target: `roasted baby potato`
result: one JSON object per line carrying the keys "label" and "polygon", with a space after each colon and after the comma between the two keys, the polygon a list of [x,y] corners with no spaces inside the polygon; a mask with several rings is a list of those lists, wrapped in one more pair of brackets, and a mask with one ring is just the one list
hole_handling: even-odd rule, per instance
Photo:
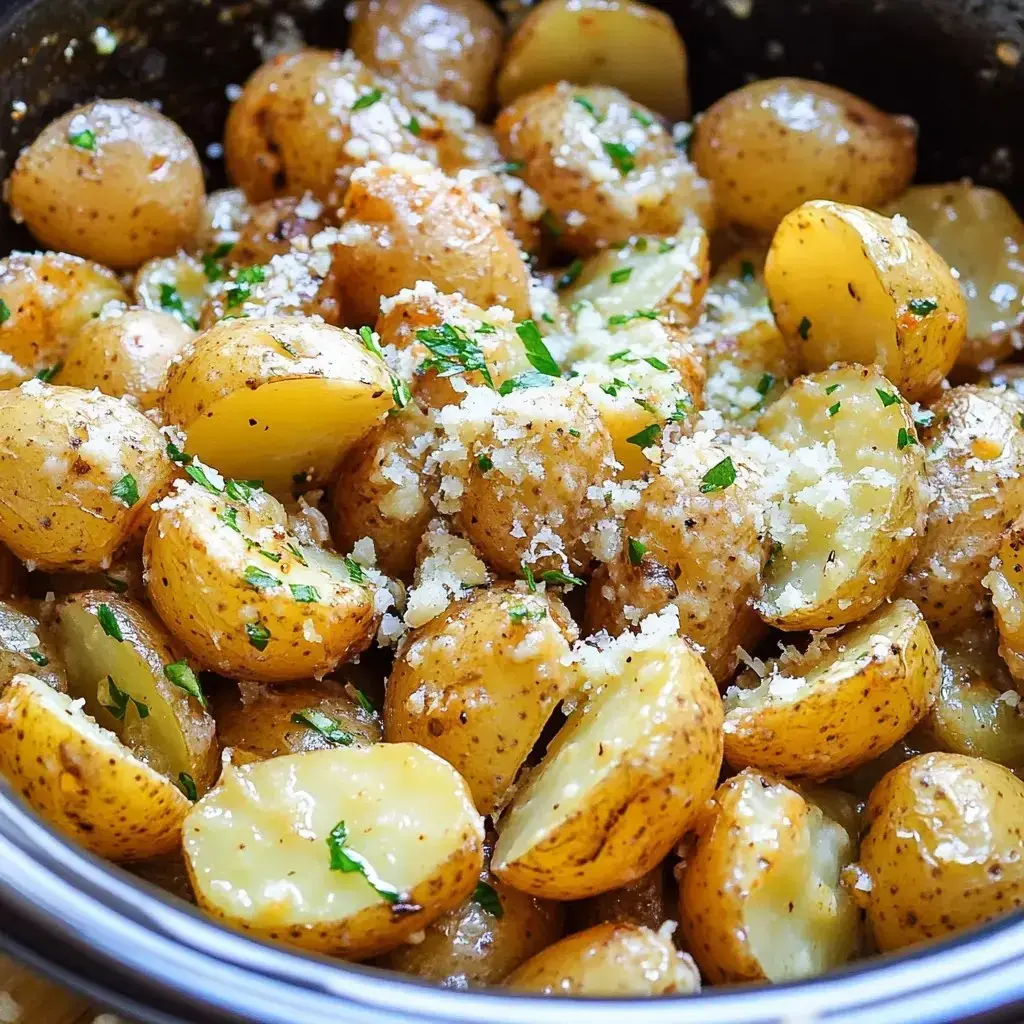
{"label": "roasted baby potato", "polygon": [[381,297],[394,295],[404,288],[413,288],[419,280],[430,280],[440,292],[461,294],[470,302],[484,308],[497,305],[509,308],[520,320],[529,315],[528,272],[517,243],[502,223],[498,208],[481,200],[468,186],[420,160],[396,154],[385,163],[371,163],[353,173],[340,215],[343,222],[334,250],[333,272],[342,283],[347,319],[354,323],[370,323],[378,316]]}
{"label": "roasted baby potato", "polygon": [[715,785],[721,763],[721,702],[713,679],[694,649],[676,634],[679,622],[674,607],[641,622],[639,635],[627,633],[601,647],[583,646],[577,653],[582,694],[576,708],[548,746],[544,759],[519,789],[499,825],[499,834],[491,869],[505,883],[536,896],[559,899],[579,899],[626,885],[659,863],[697,817]]}
{"label": "roasted baby potato", "polygon": [[540,196],[559,229],[558,244],[584,256],[635,236],[674,235],[691,216],[709,228],[714,218],[709,187],[673,143],[671,136],[653,114],[616,89],[596,86],[580,87],[562,81],[522,95],[500,113],[494,128],[505,159],[522,164],[521,176]]}
{"label": "roasted baby potato", "polygon": [[936,634],[951,635],[975,626],[988,598],[984,582],[1000,549],[1002,533],[1024,510],[1024,433],[1021,423],[1024,401],[1009,390],[964,385],[945,392],[932,406],[933,420],[920,436],[927,453],[927,468],[931,494],[926,530],[918,552],[897,592],[915,602]]}
{"label": "roasted baby potato", "polygon": [[[237,228],[237,241],[219,244],[223,255],[220,259],[221,269],[214,272],[214,276],[221,276],[225,264],[240,267],[268,264],[274,256],[284,256],[297,251],[305,251],[314,237],[328,227],[331,218],[323,205],[310,194],[300,197],[290,196],[273,199],[246,207],[244,221]],[[214,253],[219,248],[214,242]]]}
{"label": "roasted baby potato", "polygon": [[1019,516],[1003,532],[991,569],[982,582],[991,591],[993,608],[1000,639],[999,652],[1014,679],[1024,686],[1024,563],[1020,550],[1024,544],[1024,516]]}
{"label": "roasted baby potato", "polygon": [[380,741],[382,732],[380,719],[350,696],[342,685],[332,679],[274,687],[248,682],[240,683],[237,688],[225,688],[211,697],[220,742],[232,751],[232,760],[235,765],[314,750],[326,750],[338,746],[366,746]]}
{"label": "roasted baby potato", "polygon": [[671,927],[658,931],[642,926],[626,923],[610,923],[596,926],[567,937],[534,956],[507,978],[504,985],[517,991],[567,996],[652,996],[700,992],[700,975],[690,955],[676,950],[671,939]]}
{"label": "roasted baby potato", "polygon": [[76,254],[114,268],[133,268],[155,256],[168,256],[191,243],[199,225],[205,193],[202,169],[193,143],[176,124],[149,105],[126,99],[99,100],[73,109],[50,123],[27,149],[22,151],[6,184],[6,196],[13,213],[44,246]]}
{"label": "roasted baby potato", "polygon": [[55,383],[87,389],[95,388],[114,397],[131,397],[143,411],[157,407],[160,400],[170,365],[182,354],[193,337],[193,332],[171,313],[142,309],[130,309],[118,305],[106,309],[83,326],[70,345],[62,367],[54,377]]}
{"label": "roasted baby potato", "polygon": [[140,860],[170,852],[181,843],[181,825],[190,803],[174,783],[134,755],[115,735],[102,728],[70,697],[31,675],[19,674],[0,692],[0,771],[38,814],[89,850],[114,861]]}
{"label": "roasted baby potato", "polygon": [[764,678],[748,669],[725,694],[725,758],[735,769],[749,766],[786,777],[822,780],[842,775],[880,755],[905,736],[935,703],[940,681],[939,652],[921,614],[910,601],[899,600],[884,605],[867,619],[834,636],[817,637],[805,653],[788,654],[768,664]]}
{"label": "roasted baby potato", "polygon": [[1024,784],[1005,768],[985,760],[948,753],[927,753],[908,761],[885,776],[871,793],[866,812],[867,829],[862,839],[858,865],[851,872],[853,893],[866,912],[868,925],[877,948],[884,952],[946,935],[996,917],[1024,904],[1024,864],[1021,857]]}
{"label": "roasted baby potato", "polygon": [[990,370],[994,364],[1024,346],[1020,328],[1024,318],[1024,261],[1020,258],[1024,242],[1024,225],[1009,202],[999,191],[962,181],[936,185],[913,186],[884,208],[886,216],[902,215],[959,275],[958,280],[967,304],[967,332],[956,365]]}
{"label": "roasted baby potato", "polygon": [[49,380],[60,368],[68,346],[80,328],[107,305],[128,299],[114,273],[101,266],[63,253],[14,253],[0,261],[0,302],[6,313],[0,321],[0,388],[10,388],[38,374]]}
{"label": "roasted baby potato", "polygon": [[799,379],[759,418],[757,431],[776,448],[764,456],[773,473],[770,483],[779,493],[769,512],[773,551],[757,608],[767,623],[783,629],[820,629],[857,621],[875,609],[896,587],[915,554],[924,529],[927,495],[923,451],[909,409],[887,379],[870,367],[846,366]]}
{"label": "roasted baby potato", "polygon": [[715,792],[712,806],[699,823],[697,842],[688,859],[680,881],[680,918],[686,943],[706,979],[716,983],[759,980],[782,981],[820,974],[853,958],[861,946],[859,914],[853,901],[840,882],[840,873],[855,856],[855,839],[816,804],[783,781],[746,769],[726,782]]}
{"label": "roasted baby potato", "polygon": [[54,640],[67,668],[70,697],[84,699],[84,711],[121,740],[140,761],[173,780],[191,779],[198,794],[206,792],[218,771],[218,752],[214,721],[206,708],[206,700],[197,677],[165,629],[142,604],[110,592],[95,590],[74,595],[56,607],[53,628]]}
{"label": "roasted baby potato", "polygon": [[23,605],[0,599],[0,692],[15,675],[24,674],[35,676],[53,688],[62,692],[67,692],[66,670],[48,629],[36,617],[23,610]]}
{"label": "roasted baby potato", "polygon": [[166,421],[181,426],[187,433],[189,450],[226,475],[261,480],[271,491],[288,492],[297,477],[311,488],[332,478],[348,446],[362,437],[394,404],[392,382],[384,363],[365,348],[355,333],[297,317],[259,320],[228,320],[203,332],[170,371],[161,410]]}
{"label": "roasted baby potato", "polygon": [[574,690],[577,682],[574,672],[562,664],[579,633],[561,600],[554,593],[530,593],[525,586],[508,583],[477,589],[408,636],[396,657],[386,688],[384,735],[387,742],[414,741],[448,760],[464,777],[479,811],[489,815],[502,807],[523,763],[531,751],[556,706]]}
{"label": "roasted baby potato", "polygon": [[215,917],[257,936],[352,959],[366,958],[395,948],[450,909],[459,906],[474,890],[483,861],[483,828],[462,779],[446,762],[414,744],[378,744],[281,756],[240,767],[227,765],[218,786],[197,803],[182,826],[186,862],[199,905]]}
{"label": "roasted baby potato", "polygon": [[694,126],[691,154],[702,176],[711,181],[722,220],[763,233],[773,232],[785,215],[807,200],[838,200],[858,206],[875,207],[901,193],[913,179],[916,163],[916,127],[910,119],[888,115],[860,98],[832,85],[796,78],[775,78],[752,82],[728,94],[712,104]]}
{"label": "roasted baby potato", "polygon": [[150,514],[149,506],[168,487],[173,468],[165,454],[166,440],[146,417],[124,401],[76,388],[50,386],[34,380],[0,394],[0,539],[20,558],[41,569],[93,570],[108,567],[117,549],[143,527]]}
{"label": "roasted baby potato", "polygon": [[200,665],[234,678],[274,683],[320,677],[369,645],[375,624],[374,592],[357,563],[305,542],[288,530],[285,508],[269,494],[241,481],[226,481],[213,471],[195,463],[188,467],[202,482],[183,484],[159,505],[145,537],[146,591],[156,611]]}
{"label": "roasted baby potato", "polygon": [[508,42],[497,84],[500,104],[507,105],[522,96],[552,82],[565,81],[581,86],[600,85],[613,87],[672,121],[686,120],[691,112],[687,75],[687,56],[685,46],[670,16],[648,4],[619,0],[609,3],[596,0],[544,0],[531,9]]}
{"label": "roasted baby potato", "polygon": [[493,80],[502,51],[503,23],[494,10],[481,0],[444,0],[443,4],[425,0],[362,0],[357,5],[349,30],[349,45],[355,55],[366,67],[413,89],[435,93],[440,99],[462,104],[478,114],[489,105],[493,91]]}
{"label": "roasted baby potato", "polygon": [[623,923],[644,926],[656,932],[667,921],[677,918],[677,896],[674,885],[670,885],[667,879],[667,864],[663,863],[656,866],[638,879],[623,887],[607,891],[569,905],[568,910],[569,931],[574,932],[609,923]]}
{"label": "roasted baby potato", "polygon": [[[824,370],[837,361],[877,365],[910,402],[922,399],[935,390],[956,361],[967,331],[967,309],[961,287],[940,255],[900,215],[890,219],[859,207],[824,201],[806,202],[785,216],[773,238],[765,269],[765,281],[779,328],[793,343],[799,343],[803,367],[810,371]],[[822,265],[832,268],[828,274],[821,273]]]}
{"label": "roasted baby potato", "polygon": [[146,309],[169,314],[186,326],[194,330],[199,328],[201,316],[209,298],[211,284],[200,261],[184,253],[176,256],[149,260],[138,269],[133,280],[133,292],[136,303]]}

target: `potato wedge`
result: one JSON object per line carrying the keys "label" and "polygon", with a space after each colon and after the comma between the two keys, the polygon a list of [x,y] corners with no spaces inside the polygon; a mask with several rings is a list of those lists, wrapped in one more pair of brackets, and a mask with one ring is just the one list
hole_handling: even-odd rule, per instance
{"label": "potato wedge", "polygon": [[70,696],[85,699],[84,710],[128,747],[137,758],[173,781],[188,775],[200,796],[212,784],[219,766],[214,720],[208,712],[199,682],[163,626],[140,603],[109,592],[94,590],[74,595],[56,607],[53,626],[54,639],[67,667]]}
{"label": "potato wedge", "polygon": [[781,981],[813,976],[845,963],[858,952],[861,942],[858,908],[840,883],[840,872],[855,856],[855,841],[846,830],[783,781],[746,769],[718,788],[712,806],[699,825],[696,845],[688,859],[680,882],[680,918],[686,943],[706,979],[715,983],[758,980]]}
{"label": "potato wedge", "polygon": [[737,769],[749,766],[791,779],[797,777],[818,781],[839,776],[875,758],[904,737],[926,714],[937,698],[940,678],[939,653],[920,611],[908,600],[898,600],[882,607],[868,618],[837,635],[815,639],[804,654],[786,655],[768,664],[765,678],[748,669],[725,694],[725,759]]}
{"label": "potato wedge", "polygon": [[692,647],[677,635],[679,619],[673,608],[641,622],[639,634],[625,634],[601,648],[587,646],[577,649],[584,696],[550,744],[542,762],[519,789],[501,822],[491,868],[499,879],[525,892],[550,899],[580,899],[629,884],[661,861],[696,818],[716,783],[721,761],[721,702],[713,679]]}
{"label": "potato wedge", "polygon": [[379,744],[287,755],[240,767],[227,766],[217,787],[195,805],[182,826],[186,862],[199,905],[216,917],[255,936],[355,959],[367,958],[394,948],[471,895],[483,862],[483,828],[462,779],[445,761],[413,744]]}
{"label": "potato wedge", "polygon": [[853,893],[866,912],[868,925],[878,949],[885,952],[949,934],[993,918],[1024,905],[1024,860],[1021,856],[1021,822],[1024,815],[1024,784],[1005,768],[981,759],[945,753],[930,753],[911,759],[885,776],[871,794],[866,811],[867,828],[862,840],[858,864],[850,871]]}
{"label": "potato wedge", "polygon": [[780,330],[794,343],[799,343],[803,367],[810,371],[823,370],[837,361],[877,365],[909,401],[921,400],[936,388],[956,362],[967,331],[967,309],[960,285],[941,256],[900,216],[890,219],[859,207],[824,201],[812,201],[799,206],[783,219],[772,241],[765,268],[765,282]]}
{"label": "potato wedge", "polygon": [[798,379],[758,420],[758,432],[776,448],[764,456],[770,471],[768,486],[778,494],[769,511],[774,553],[764,573],[764,584],[757,607],[766,622],[781,629],[820,629],[857,621],[875,609],[896,587],[915,554],[924,529],[928,492],[925,484],[924,455],[909,409],[887,379],[869,367],[845,366]]}
{"label": "potato wedge", "polygon": [[16,674],[34,675],[58,691],[67,692],[66,668],[48,629],[35,617],[23,609],[23,604],[0,599],[0,691]]}
{"label": "potato wedge", "polygon": [[93,852],[115,861],[139,860],[169,852],[179,846],[181,824],[190,806],[187,797],[167,778],[134,756],[114,735],[101,727],[72,699],[31,675],[17,675],[0,694],[0,771],[40,816]]}
{"label": "potato wedge", "polygon": [[556,706],[577,687],[575,672],[562,664],[579,634],[565,606],[553,592],[529,593],[523,585],[507,583],[471,591],[469,596],[450,605],[446,611],[409,634],[396,656],[385,690],[384,735],[388,742],[414,741],[443,757],[463,775],[480,813],[489,815],[502,807],[522,765],[536,743]]}
{"label": "potato wedge", "polygon": [[288,492],[297,474],[306,473],[303,483],[312,487],[331,478],[349,446],[364,435],[394,405],[391,380],[383,363],[363,347],[356,334],[310,320],[283,318],[251,321],[230,319],[199,335],[190,351],[170,371],[162,407],[166,421],[182,426],[188,436],[189,450],[226,475],[261,480],[270,490]]}
{"label": "potato wedge", "polygon": [[690,112],[686,48],[670,16],[650,5],[627,0],[571,2],[567,0],[543,0],[523,19],[507,45],[497,83],[499,103],[507,105],[524,94],[551,83],[565,80],[581,86],[602,85],[614,87],[672,121],[688,119]]}
{"label": "potato wedge", "polygon": [[1018,516],[1004,531],[990,571],[984,578],[982,582],[991,592],[996,625],[1000,636],[999,651],[1013,677],[1020,685],[1024,685],[1024,563],[1021,549],[1024,545],[1024,516]]}
{"label": "potato wedge", "polygon": [[656,996],[674,994],[692,994],[700,991],[700,975],[690,955],[676,950],[671,939],[672,927],[659,931],[627,923],[613,923],[596,926],[567,937],[534,956],[506,979],[505,986],[523,992],[567,996]]}
{"label": "potato wedge", "polygon": [[205,468],[202,484],[181,484],[175,494],[162,502],[147,532],[144,548],[147,592],[153,606],[175,636],[203,666],[232,677],[274,683],[321,677],[370,643],[375,623],[374,592],[356,563],[300,539],[288,529],[284,507],[266,492],[232,481],[225,484]]}

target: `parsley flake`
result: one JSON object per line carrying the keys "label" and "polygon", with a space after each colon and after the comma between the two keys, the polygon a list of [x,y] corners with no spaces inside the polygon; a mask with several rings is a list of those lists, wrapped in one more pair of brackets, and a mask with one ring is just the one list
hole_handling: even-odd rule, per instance
{"label": "parsley flake", "polygon": [[642,449],[652,446],[657,440],[661,431],[661,425],[654,423],[626,439],[627,443],[636,445]]}
{"label": "parsley flake", "polygon": [[546,570],[539,575],[544,582],[557,585],[574,586],[583,586],[585,581],[570,574],[565,573],[559,570]]}
{"label": "parsley flake", "polygon": [[665,372],[671,368],[664,361],[657,357],[653,356],[644,356],[644,361],[648,363],[654,369]]}
{"label": "parsley flake", "polygon": [[67,137],[69,142],[73,147],[87,151],[94,151],[96,147],[96,138],[94,132],[87,128],[79,132],[69,133]]}
{"label": "parsley flake", "polygon": [[304,726],[316,732],[329,742],[338,746],[350,746],[355,739],[352,735],[340,727],[340,723],[333,717],[315,708],[305,708],[291,716],[291,723]]}
{"label": "parsley flake", "polygon": [[628,537],[627,542],[627,546],[629,562],[634,566],[639,566],[646,551],[646,545],[639,540],[633,537]]}
{"label": "parsley flake", "polygon": [[33,661],[38,667],[46,667],[49,663],[49,659],[38,649],[24,651],[23,653]]}
{"label": "parsley flake", "polygon": [[536,582],[531,566],[525,562],[521,562],[521,567],[522,573],[528,589],[530,593],[536,592]]}
{"label": "parsley flake", "polygon": [[561,377],[561,370],[545,344],[538,328],[533,320],[526,320],[517,326],[516,331],[524,346],[529,361],[537,372],[553,377]]}
{"label": "parsley flake", "polygon": [[224,492],[223,479],[216,471],[195,462],[191,462],[185,466],[185,473],[198,484],[211,493],[219,495]]}
{"label": "parsley flake", "polygon": [[193,779],[188,773],[180,772],[178,778],[178,784],[185,796],[193,803],[197,801],[198,797],[197,789]]}
{"label": "parsley flake", "polygon": [[225,491],[228,497],[233,500],[248,503],[256,493],[262,489],[262,482],[253,480],[232,480],[227,481],[225,487]]}
{"label": "parsley flake", "polygon": [[703,494],[715,492],[730,487],[736,480],[736,471],[731,457],[727,456],[704,474],[699,490]]}
{"label": "parsley flake", "polygon": [[416,338],[426,346],[431,353],[431,357],[423,361],[416,371],[421,374],[433,369],[441,377],[448,377],[472,371],[480,371],[488,387],[495,388],[482,351],[463,328],[443,322],[439,327],[416,330]]}
{"label": "parsley flake", "polygon": [[374,88],[369,91],[359,96],[351,106],[351,111],[357,111],[369,108],[382,99],[383,95],[379,89]]}
{"label": "parsley flake", "polygon": [[592,102],[584,96],[580,95],[573,95],[573,101],[585,110],[599,123],[603,122],[604,118],[594,106]]}
{"label": "parsley flake", "polygon": [[124,720],[129,704],[134,705],[140,719],[146,719],[149,714],[149,707],[144,703],[133,698],[118,687],[112,677],[108,675],[105,682],[106,693],[102,696],[98,694],[99,703],[117,720]]}
{"label": "parsley flake", "polygon": [[166,446],[166,454],[171,461],[179,465],[184,466],[189,464],[193,461],[193,457],[177,447],[174,443],[169,441]]}
{"label": "parsley flake", "polygon": [[876,388],[876,392],[881,400],[883,407],[888,407],[899,402],[899,398],[898,395]]}
{"label": "parsley flake", "polygon": [[353,686],[357,701],[364,712],[372,716],[376,716],[377,712],[373,704],[362,690]]}
{"label": "parsley flake", "polygon": [[172,684],[196,699],[202,707],[206,708],[208,704],[197,676],[185,659],[164,666],[164,675]]}
{"label": "parsley flake", "polygon": [[111,495],[115,498],[122,502],[129,508],[133,507],[140,499],[136,480],[132,474],[125,474],[115,483],[111,489]]}
{"label": "parsley flake", "polygon": [[503,917],[504,911],[500,898],[495,889],[486,882],[479,881],[473,893],[472,900],[479,905],[482,909],[493,917],[499,919]]}
{"label": "parsley flake", "polygon": [[805,341],[807,340],[812,325],[810,320],[805,315],[801,320],[798,326],[798,333],[801,339]]}
{"label": "parsley flake", "polygon": [[51,366],[42,368],[35,374],[35,378],[45,383],[50,383],[63,367],[63,362],[59,361]]}
{"label": "parsley flake", "polygon": [[246,623],[245,629],[250,645],[259,651],[265,650],[271,637],[271,633],[267,627],[260,623]]}
{"label": "parsley flake", "polygon": [[477,463],[479,470],[485,473],[493,468],[493,463],[490,457],[485,453],[478,456]]}
{"label": "parsley flake", "polygon": [[762,398],[766,396],[773,386],[775,382],[775,377],[770,373],[764,372],[757,385],[756,389]]}
{"label": "parsley flake", "polygon": [[0,297],[0,324],[2,324],[9,320],[12,314],[8,304]]}
{"label": "parsley flake", "polygon": [[543,620],[547,614],[546,608],[540,607],[530,607],[525,604],[518,603],[509,606],[508,610],[508,614],[511,620],[516,623],[529,622],[535,622]]}
{"label": "parsley flake", "polygon": [[637,310],[627,314],[616,314],[608,318],[608,326],[619,326],[624,325],[638,319],[643,319],[656,320],[659,314],[654,310]]}
{"label": "parsley flake", "polygon": [[631,111],[631,116],[640,124],[644,127],[651,127],[654,123],[654,119],[645,112],[634,107]]}
{"label": "parsley flake", "polygon": [[331,831],[326,841],[330,854],[330,869],[348,873],[358,872],[379,895],[389,903],[394,904],[399,901],[401,894],[397,888],[379,877],[367,860],[348,846],[348,830],[342,819]]}
{"label": "parsley flake", "polygon": [[124,641],[124,639],[121,628],[115,615],[109,605],[102,603],[97,606],[95,614],[105,634],[120,643]]}
{"label": "parsley flake", "polygon": [[841,384],[837,383],[829,386],[825,388],[825,394],[828,395],[832,394],[841,387]]}
{"label": "parsley flake", "polygon": [[835,416],[839,411],[841,407],[841,402],[837,402],[828,408],[827,413],[830,418]]}
{"label": "parsley flake", "polygon": [[556,284],[557,289],[562,290],[572,285],[578,278],[583,269],[584,264],[582,259],[577,258],[567,267],[565,271],[558,280]]}
{"label": "parsley flake", "polygon": [[740,280],[744,283],[750,283],[754,281],[755,277],[755,271],[754,264],[748,260],[743,260],[740,265]]}
{"label": "parsley flake", "polygon": [[543,388],[552,386],[553,378],[547,374],[532,370],[520,374],[515,377],[505,381],[497,391],[502,396],[506,396],[515,391],[533,388]]}
{"label": "parsley flake", "polygon": [[345,557],[344,562],[350,581],[357,584],[366,584],[366,576],[361,565],[350,557]]}
{"label": "parsley flake", "polygon": [[198,329],[198,321],[193,317],[189,315],[175,286],[167,282],[159,284],[159,301],[162,309],[172,314],[180,321],[193,329]]}
{"label": "parsley flake", "polygon": [[633,267],[624,267],[612,271],[609,276],[611,284],[616,284],[628,282],[632,272]]}
{"label": "parsley flake", "polygon": [[243,577],[247,583],[255,589],[261,590],[270,589],[281,585],[281,581],[272,575],[253,565],[249,565],[244,569]]}
{"label": "parsley flake", "polygon": [[929,298],[924,299],[913,299],[908,302],[908,308],[915,316],[922,317],[929,315],[939,307],[937,301]]}
{"label": "parsley flake", "polygon": [[900,451],[907,447],[918,443],[916,438],[903,427],[898,430],[897,443],[897,447]]}
{"label": "parsley flake", "polygon": [[289,584],[289,588],[294,599],[299,603],[315,603],[320,602],[321,598],[319,592],[313,585]]}
{"label": "parsley flake", "polygon": [[421,124],[415,116],[411,116],[409,121],[405,126],[408,131],[415,136],[419,137],[421,133]]}
{"label": "parsley flake", "polygon": [[602,141],[602,148],[612,161],[622,176],[625,176],[635,168],[635,155],[633,149],[625,143]]}

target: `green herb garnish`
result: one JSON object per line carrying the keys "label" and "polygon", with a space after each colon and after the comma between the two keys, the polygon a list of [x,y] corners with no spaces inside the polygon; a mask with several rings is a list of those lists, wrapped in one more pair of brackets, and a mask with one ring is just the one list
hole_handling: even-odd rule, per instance
{"label": "green herb garnish", "polygon": [[314,586],[297,584],[289,584],[289,588],[293,598],[300,603],[318,603],[321,599],[320,594]]}
{"label": "green herb garnish", "polygon": [[480,906],[485,912],[498,919],[503,918],[504,910],[499,896],[494,888],[485,882],[479,881],[473,893],[472,900]]}
{"label": "green herb garnish", "polygon": [[198,678],[185,659],[164,666],[164,676],[174,685],[196,699],[202,707],[207,708],[207,702]]}
{"label": "green herb garnish", "polygon": [[271,634],[268,628],[260,623],[249,623],[245,625],[245,629],[250,645],[262,652],[267,647]]}
{"label": "green herb garnish", "polygon": [[104,633],[118,642],[123,642],[124,638],[119,624],[117,619],[109,605],[103,603],[98,605],[95,613]]}
{"label": "green herb garnish", "polygon": [[731,457],[727,456],[704,474],[699,490],[703,494],[710,493],[724,489],[732,485],[736,478],[736,471]]}
{"label": "green herb garnish", "polygon": [[634,566],[639,566],[646,551],[646,545],[638,539],[632,537],[628,537],[627,542],[627,547],[629,562]]}
{"label": "green herb garnish", "polygon": [[340,727],[340,723],[334,718],[315,708],[306,708],[293,714],[290,719],[293,724],[302,725],[318,733],[332,744],[340,746],[348,746],[353,743],[354,737]]}
{"label": "green herb garnish", "polygon": [[126,474],[115,483],[111,489],[111,495],[122,502],[129,508],[133,507],[140,499],[136,480],[132,474]]}
{"label": "green herb garnish", "polygon": [[348,830],[342,819],[331,831],[326,841],[330,854],[330,869],[348,873],[357,872],[363,875],[370,886],[388,903],[394,904],[398,902],[401,895],[398,889],[380,878],[366,859],[348,846]]}
{"label": "green herb garnish", "polygon": [[383,98],[382,92],[378,88],[374,88],[358,97],[351,107],[351,111],[359,111],[370,107]]}

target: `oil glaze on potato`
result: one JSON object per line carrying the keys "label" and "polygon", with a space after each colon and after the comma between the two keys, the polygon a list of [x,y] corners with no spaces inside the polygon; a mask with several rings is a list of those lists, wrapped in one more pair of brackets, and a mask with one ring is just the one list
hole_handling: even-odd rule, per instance
{"label": "oil glaze on potato", "polygon": [[999,651],[1014,679],[1024,685],[1024,557],[1020,554],[1024,543],[1024,517],[1019,516],[1002,532],[998,551],[993,560],[991,570],[982,581],[991,592],[995,621],[1000,636]]}
{"label": "oil glaze on potato", "polygon": [[[277,940],[309,950],[361,960],[396,947],[473,893],[483,861],[483,828],[463,782],[451,766],[415,743],[343,748],[283,756],[238,768],[227,766],[217,787],[199,802],[185,820],[182,833],[187,866],[199,905],[212,915],[259,938]],[[344,849],[360,856],[397,898],[388,901],[357,871],[333,870],[329,836],[342,821],[348,833]]]}
{"label": "oil glaze on potato", "polygon": [[48,629],[28,611],[24,603],[5,600],[0,600],[0,692],[15,675],[24,674],[35,676],[53,688],[62,692],[68,691],[65,667]]}

